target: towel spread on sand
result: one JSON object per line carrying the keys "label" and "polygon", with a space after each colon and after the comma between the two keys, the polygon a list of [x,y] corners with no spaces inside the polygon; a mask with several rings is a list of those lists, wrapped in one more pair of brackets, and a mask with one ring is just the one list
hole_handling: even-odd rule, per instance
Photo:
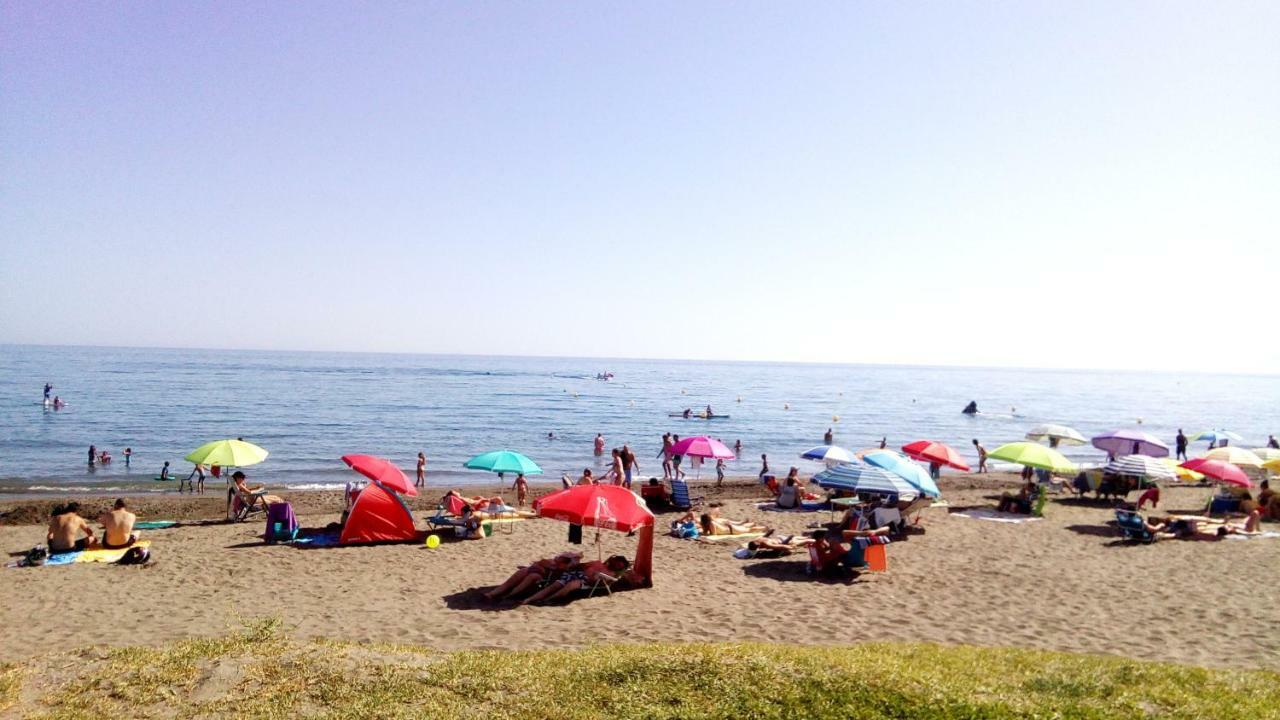
{"label": "towel spread on sand", "polygon": [[152,521],[139,521],[135,523],[134,528],[138,530],[153,529],[163,529],[175,526],[178,522],[171,520],[156,520]]}
{"label": "towel spread on sand", "polygon": [[[148,548],[151,541],[139,541],[128,547],[115,549],[98,548],[89,550],[57,553],[50,554],[42,566],[62,566],[77,563],[113,563],[119,561],[130,548],[137,547]],[[8,563],[7,567],[19,567],[18,562]]]}
{"label": "towel spread on sand", "polygon": [[987,508],[974,508],[960,511],[952,510],[949,515],[974,519],[1013,524],[1018,524],[1041,520],[1044,518],[1012,513],[1006,513]]}
{"label": "towel spread on sand", "polygon": [[820,502],[806,502],[795,508],[781,508],[777,506],[775,502],[756,503],[756,508],[763,511],[778,512],[816,512],[825,509],[826,503]]}
{"label": "towel spread on sand", "polygon": [[1225,539],[1232,540],[1272,539],[1280,537],[1280,532],[1272,531],[1267,531],[1258,534],[1250,535],[1243,535],[1235,534],[1227,535]]}
{"label": "towel spread on sand", "polygon": [[725,541],[751,539],[763,536],[764,532],[755,532],[753,533],[748,533],[729,535],[701,535],[694,539],[704,542],[712,543]]}

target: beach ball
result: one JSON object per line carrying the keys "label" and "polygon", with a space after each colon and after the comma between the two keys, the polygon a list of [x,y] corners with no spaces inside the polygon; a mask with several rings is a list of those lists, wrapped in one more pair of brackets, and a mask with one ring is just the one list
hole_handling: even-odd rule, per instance
{"label": "beach ball", "polygon": [[441,542],[439,536],[435,534],[431,534],[426,537],[425,544],[427,548],[432,549],[438,548]]}

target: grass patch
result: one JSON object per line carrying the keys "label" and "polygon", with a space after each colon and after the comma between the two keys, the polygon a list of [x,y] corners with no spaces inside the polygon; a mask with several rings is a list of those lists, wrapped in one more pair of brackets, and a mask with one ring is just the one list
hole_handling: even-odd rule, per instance
{"label": "grass patch", "polygon": [[265,620],[227,638],[183,641],[160,649],[127,648],[83,655],[74,675],[58,681],[41,671],[41,663],[65,665],[66,655],[0,668],[0,708],[19,702],[19,673],[25,672],[34,706],[16,708],[26,716],[58,718],[148,717],[264,717],[399,718],[441,714],[453,718],[814,718],[1241,718],[1272,717],[1280,703],[1280,673],[1262,671],[1214,670],[1105,657],[1022,650],[906,644],[876,644],[831,648],[755,644],[611,645],[578,650],[507,652],[498,651],[443,653],[420,647],[289,640],[277,623]]}

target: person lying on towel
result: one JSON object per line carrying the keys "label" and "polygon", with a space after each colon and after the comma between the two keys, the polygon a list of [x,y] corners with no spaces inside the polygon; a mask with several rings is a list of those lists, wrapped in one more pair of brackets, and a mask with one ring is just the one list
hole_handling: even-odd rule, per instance
{"label": "person lying on towel", "polygon": [[[738,535],[754,533],[772,533],[771,529],[766,526],[746,521],[731,520],[719,517],[717,510],[713,509],[696,517],[702,536],[713,536]],[[691,510],[677,522],[682,523],[692,521],[695,516]]]}
{"label": "person lying on towel", "polygon": [[795,535],[791,535],[780,538],[764,537],[749,541],[746,545],[747,552],[746,557],[761,558],[778,558],[790,555],[795,552],[803,550],[815,542],[812,538]]}
{"label": "person lying on towel", "polygon": [[523,605],[551,600],[562,599],[579,590],[593,585],[602,579],[607,581],[611,578],[629,582],[633,580],[627,572],[631,562],[621,555],[614,555],[602,562],[595,561],[582,564],[561,573],[558,578],[552,581],[532,596],[519,602]]}
{"label": "person lying on towel", "polygon": [[1172,538],[1188,540],[1215,541],[1231,535],[1258,535],[1261,516],[1260,511],[1255,509],[1241,522],[1234,523],[1228,522],[1222,523],[1191,518],[1166,518],[1162,520],[1143,521],[1145,529],[1155,534],[1156,538]]}
{"label": "person lying on towel", "polygon": [[484,597],[492,601],[507,597],[520,597],[539,584],[557,579],[565,572],[577,567],[581,558],[581,552],[565,551],[551,558],[537,560],[524,567],[520,568],[501,584],[483,593]]}

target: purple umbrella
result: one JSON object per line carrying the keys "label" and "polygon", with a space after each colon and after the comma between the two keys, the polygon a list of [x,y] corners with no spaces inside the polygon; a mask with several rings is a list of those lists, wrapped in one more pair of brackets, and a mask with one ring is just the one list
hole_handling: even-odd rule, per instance
{"label": "purple umbrella", "polygon": [[1128,455],[1144,455],[1154,457],[1166,457],[1170,454],[1168,446],[1152,435],[1135,429],[1127,429],[1109,432],[1093,437],[1091,442],[1093,446],[1108,453],[1109,455],[1117,457]]}

